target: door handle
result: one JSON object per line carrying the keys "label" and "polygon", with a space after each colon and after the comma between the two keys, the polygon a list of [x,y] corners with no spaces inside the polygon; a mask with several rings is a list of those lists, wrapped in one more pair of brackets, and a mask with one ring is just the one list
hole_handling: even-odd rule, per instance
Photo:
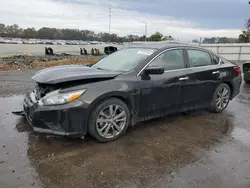
{"label": "door handle", "polygon": [[221,72],[219,71],[216,71],[212,72],[212,74],[219,74]]}
{"label": "door handle", "polygon": [[190,78],[188,77],[182,77],[178,79],[180,80],[178,81],[182,81],[187,80]]}

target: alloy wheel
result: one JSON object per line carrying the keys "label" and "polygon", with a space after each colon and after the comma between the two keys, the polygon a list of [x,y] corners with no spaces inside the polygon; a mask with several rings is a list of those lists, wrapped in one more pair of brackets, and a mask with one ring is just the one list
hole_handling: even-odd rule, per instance
{"label": "alloy wheel", "polygon": [[229,101],[230,95],[229,89],[225,87],[220,88],[217,92],[216,97],[216,107],[220,110],[224,109],[227,105]]}
{"label": "alloy wheel", "polygon": [[96,128],[100,136],[101,136],[104,138],[112,138],[118,135],[122,132],[125,127],[127,119],[126,113],[125,111],[120,105],[114,104],[115,105],[110,105],[106,107],[98,114],[96,122]]}

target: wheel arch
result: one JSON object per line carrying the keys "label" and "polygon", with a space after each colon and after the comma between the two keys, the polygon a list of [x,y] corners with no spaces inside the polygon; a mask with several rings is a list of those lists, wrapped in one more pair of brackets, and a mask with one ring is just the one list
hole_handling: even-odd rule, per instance
{"label": "wheel arch", "polygon": [[218,87],[222,84],[227,84],[229,86],[231,93],[230,99],[231,101],[233,97],[234,87],[231,81],[227,80],[225,80],[217,84],[217,86],[215,88],[214,93]]}
{"label": "wheel arch", "polygon": [[223,83],[228,85],[231,91],[230,100],[232,100],[232,96],[234,95],[232,95],[234,91],[233,85],[230,81],[227,81],[223,82]]}
{"label": "wheel arch", "polygon": [[135,104],[134,106],[131,97],[127,96],[129,95],[123,92],[109,92],[111,93],[106,93],[100,96],[93,101],[89,106],[89,112],[87,118],[87,122],[89,125],[89,122],[91,114],[93,111],[98,105],[99,104],[108,99],[110,99],[114,98],[118,99],[122,101],[127,105],[130,112],[130,123],[134,124],[133,123],[133,115],[135,111]]}

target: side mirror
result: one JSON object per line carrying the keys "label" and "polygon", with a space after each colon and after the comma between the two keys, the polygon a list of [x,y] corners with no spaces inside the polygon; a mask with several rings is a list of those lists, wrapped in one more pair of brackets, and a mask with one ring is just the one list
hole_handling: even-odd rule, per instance
{"label": "side mirror", "polygon": [[144,73],[147,75],[151,75],[149,74],[154,75],[152,74],[157,75],[158,74],[159,75],[164,73],[164,68],[162,67],[147,67],[144,71]]}

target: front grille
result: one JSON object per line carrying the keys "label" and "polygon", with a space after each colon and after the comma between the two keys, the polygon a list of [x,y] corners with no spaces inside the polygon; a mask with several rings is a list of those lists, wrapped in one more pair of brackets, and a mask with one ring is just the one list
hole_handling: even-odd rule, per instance
{"label": "front grille", "polygon": [[45,96],[46,94],[46,87],[41,84],[37,84],[35,90],[35,98],[38,100]]}
{"label": "front grille", "polygon": [[50,85],[46,84],[37,83],[36,88],[35,86],[35,90],[34,93],[35,91],[35,96],[36,100],[38,100],[45,96],[47,93],[56,89],[55,87]]}

